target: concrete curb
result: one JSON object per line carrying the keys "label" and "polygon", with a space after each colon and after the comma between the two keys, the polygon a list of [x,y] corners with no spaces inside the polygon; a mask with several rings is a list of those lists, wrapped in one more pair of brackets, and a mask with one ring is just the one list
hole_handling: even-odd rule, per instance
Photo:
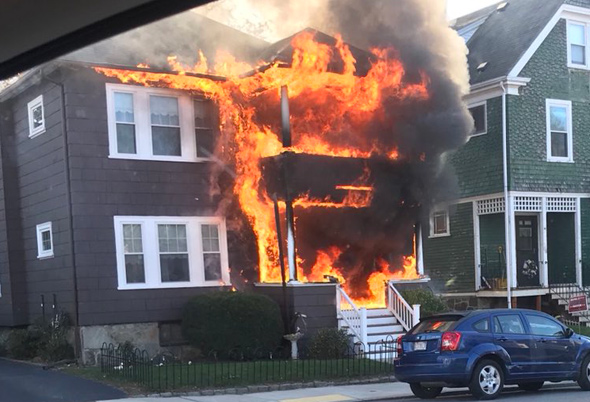
{"label": "concrete curb", "polygon": [[[214,389],[203,389],[198,391],[176,392],[170,392],[156,393],[144,395],[139,395],[129,396],[131,398],[181,397],[227,395],[241,395],[254,393],[280,391],[307,388],[317,388],[334,386],[353,385],[369,384],[393,382],[398,382],[393,376],[385,376],[361,379],[352,379],[344,381],[318,381],[308,382],[286,383],[259,385]],[[370,400],[382,400],[382,397]]]}

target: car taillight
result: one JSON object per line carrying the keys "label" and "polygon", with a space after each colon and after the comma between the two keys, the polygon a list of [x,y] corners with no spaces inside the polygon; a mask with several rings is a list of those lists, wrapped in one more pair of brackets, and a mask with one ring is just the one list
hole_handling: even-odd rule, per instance
{"label": "car taillight", "polygon": [[461,332],[446,332],[442,334],[441,343],[441,351],[456,351],[459,347],[460,342],[461,338]]}
{"label": "car taillight", "polygon": [[402,337],[403,336],[399,336],[397,339],[396,346],[396,352],[398,359],[403,354]]}

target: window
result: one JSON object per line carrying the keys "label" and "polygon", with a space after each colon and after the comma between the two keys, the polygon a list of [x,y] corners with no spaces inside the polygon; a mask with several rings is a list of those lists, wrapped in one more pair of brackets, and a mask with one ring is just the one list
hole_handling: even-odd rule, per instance
{"label": "window", "polygon": [[107,103],[109,127],[109,145],[111,158],[191,162],[201,161],[209,158],[213,150],[216,135],[217,109],[212,101],[204,99],[195,99],[184,93],[168,89],[142,87],[118,84],[107,84]]}
{"label": "window", "polygon": [[448,210],[437,210],[431,214],[430,221],[430,237],[450,236],[449,217]]}
{"label": "window", "polygon": [[115,216],[114,219],[119,289],[139,289],[229,285],[230,281],[227,256],[227,246],[225,234],[225,224],[222,218],[214,217],[161,217]]}
{"label": "window", "polygon": [[557,100],[548,99],[546,103],[547,149],[547,160],[555,162],[573,162],[573,144],[572,121],[572,106],[571,101]]}
{"label": "window", "polygon": [[490,332],[489,324],[489,320],[486,318],[481,320],[480,320],[473,324],[473,329],[478,332],[485,333]]}
{"label": "window", "polygon": [[43,96],[41,95],[36,98],[28,103],[28,110],[29,132],[29,137],[33,138],[45,132],[44,108],[43,105]]}
{"label": "window", "polygon": [[487,133],[487,104],[484,100],[484,102],[472,105],[474,106],[469,107],[469,111],[474,121],[474,130],[472,136],[482,135]]}
{"label": "window", "polygon": [[494,333],[513,334],[523,334],[525,333],[523,325],[519,315],[501,315],[494,318]]}
{"label": "window", "polygon": [[559,324],[548,318],[536,315],[530,314],[526,314],[527,319],[533,335],[543,336],[560,337],[564,336],[565,332],[563,327]]}
{"label": "window", "polygon": [[569,22],[567,30],[568,46],[568,65],[571,67],[584,68],[588,68],[587,57],[587,25],[583,23]]}
{"label": "window", "polygon": [[52,257],[54,256],[53,247],[52,224],[51,222],[41,224],[37,225],[36,229],[37,235],[37,243],[38,253],[37,255],[39,259]]}

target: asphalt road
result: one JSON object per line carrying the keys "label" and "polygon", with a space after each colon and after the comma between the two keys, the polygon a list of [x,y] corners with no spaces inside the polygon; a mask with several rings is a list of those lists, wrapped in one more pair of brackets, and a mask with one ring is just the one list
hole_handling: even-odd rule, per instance
{"label": "asphalt road", "polygon": [[0,359],[0,402],[84,402],[125,398],[126,394],[121,391],[103,384],[73,376],[58,371],[44,370],[42,367]]}
{"label": "asphalt road", "polygon": [[[506,387],[500,398],[497,399],[498,402],[554,402],[560,401],[575,402],[588,402],[590,399],[590,392],[581,391],[576,383],[569,383],[552,384],[548,383],[539,392],[523,392],[512,386]],[[467,401],[475,401],[475,399],[468,393],[466,389],[445,389],[443,392],[435,401],[446,401],[444,402],[456,401],[460,402]],[[421,400],[412,396],[407,398],[399,398],[380,401],[383,402],[415,402]]]}

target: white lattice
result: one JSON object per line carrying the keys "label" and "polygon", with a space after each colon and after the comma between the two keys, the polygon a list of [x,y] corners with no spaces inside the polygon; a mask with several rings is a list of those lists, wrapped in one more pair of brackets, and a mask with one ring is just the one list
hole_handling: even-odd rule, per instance
{"label": "white lattice", "polygon": [[568,197],[547,197],[547,212],[576,212],[576,198]]}
{"label": "white lattice", "polygon": [[540,197],[516,196],[514,200],[514,210],[517,212],[541,212],[542,208],[542,198]]}
{"label": "white lattice", "polygon": [[494,199],[489,199],[477,201],[477,215],[483,215],[501,213],[505,212],[505,202],[504,198],[492,198]]}

